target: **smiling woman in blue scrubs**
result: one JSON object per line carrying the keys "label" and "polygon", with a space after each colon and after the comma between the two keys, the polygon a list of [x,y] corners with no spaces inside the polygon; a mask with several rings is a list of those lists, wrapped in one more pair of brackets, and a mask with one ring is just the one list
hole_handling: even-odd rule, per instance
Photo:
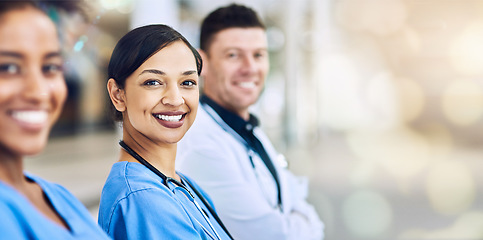
{"label": "smiling woman in blue scrubs", "polygon": [[62,187],[25,172],[23,168],[24,156],[37,154],[44,149],[51,128],[59,116],[66,98],[67,92],[62,70],[63,60],[56,25],[43,10],[50,13],[60,10],[75,10],[75,2],[21,1],[0,1],[0,8],[0,239],[108,239],[108,237],[97,225],[83,205],[70,193]]}
{"label": "smiling woman in blue scrubs", "polygon": [[119,161],[113,165],[102,192],[99,213],[99,224],[114,239],[226,239],[231,238],[218,217],[211,201],[204,191],[189,178],[175,171],[175,161],[178,141],[182,138],[194,122],[198,106],[199,91],[198,86],[202,64],[200,55],[183,36],[173,29],[164,25],[150,25],[135,29],[128,33],[119,41],[114,50],[108,68],[109,79],[107,85],[109,95],[115,109],[116,120],[122,120],[123,134]]}

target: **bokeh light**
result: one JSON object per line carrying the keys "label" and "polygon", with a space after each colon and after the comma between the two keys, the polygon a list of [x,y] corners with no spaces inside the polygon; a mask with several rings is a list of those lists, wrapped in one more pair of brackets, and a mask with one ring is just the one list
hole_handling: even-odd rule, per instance
{"label": "bokeh light", "polygon": [[383,43],[390,48],[390,50],[402,55],[409,56],[418,56],[418,54],[421,54],[422,48],[422,42],[423,40],[421,35],[414,28],[407,25],[403,25],[400,30],[395,32],[392,34],[387,36],[385,39],[388,39]]}
{"label": "bokeh light", "polygon": [[321,60],[319,67],[321,76],[320,76],[321,93],[319,96],[321,111],[325,113],[322,117],[322,122],[331,128],[340,130],[356,128],[358,125],[366,125],[368,120],[364,111],[364,107],[361,102],[361,94],[356,86],[363,84],[354,62],[348,56],[341,54],[335,54],[333,55],[328,55]]}
{"label": "bokeh light", "polygon": [[375,163],[382,167],[399,180],[403,181],[421,172],[430,162],[431,150],[426,139],[421,135],[414,131],[407,128],[398,128],[398,129],[379,131],[355,131],[347,136],[347,141],[350,147],[357,157],[364,161]]}
{"label": "bokeh light", "polygon": [[480,211],[472,211],[463,214],[456,219],[454,223],[447,227],[435,230],[417,229],[409,229],[404,231],[399,235],[398,239],[413,239],[444,240],[453,240],[457,239],[472,240],[483,239],[483,213]]}
{"label": "bokeh light", "polygon": [[121,13],[126,14],[130,13],[134,10],[135,6],[135,1],[133,0],[120,0],[120,1],[116,7],[116,10],[120,12]]}
{"label": "bokeh light", "polygon": [[284,77],[282,73],[274,73],[267,79],[263,95],[260,97],[259,101],[260,111],[264,112],[265,116],[272,120],[265,123],[269,127],[273,127],[280,126],[280,117],[283,112],[284,108],[284,98],[283,94],[284,90],[283,79]]}
{"label": "bokeh light", "polygon": [[367,82],[365,90],[364,98],[367,99],[367,103],[372,112],[378,120],[380,127],[388,128],[393,127],[399,124],[399,109],[396,103],[396,92],[394,84],[394,80],[392,74],[383,71],[378,73]]}
{"label": "bokeh light", "polygon": [[385,35],[393,33],[402,27],[406,19],[407,15],[406,8],[403,2],[399,0],[343,0],[336,2],[336,18],[340,24],[348,29],[356,31],[367,31],[379,35]]}
{"label": "bokeh light", "polygon": [[343,203],[342,214],[345,223],[347,227],[354,236],[368,238],[381,236],[388,228],[392,222],[392,210],[389,202],[379,193],[367,190],[363,190],[352,193]]}
{"label": "bokeh light", "polygon": [[121,0],[99,0],[99,2],[104,9],[108,10],[116,8],[119,4]]}
{"label": "bokeh light", "polygon": [[472,75],[479,74],[483,73],[483,21],[479,21],[468,25],[461,34],[456,37],[453,42],[450,48],[450,59],[455,69],[464,74]]}
{"label": "bokeh light", "polygon": [[479,84],[472,80],[463,79],[459,80],[455,80],[448,84],[442,94],[442,110],[448,120],[457,125],[466,126],[474,123],[480,119],[483,113],[483,90]]}
{"label": "bokeh light", "polygon": [[421,85],[417,82],[407,78],[399,78],[394,82],[395,86],[398,103],[400,109],[398,117],[404,122],[410,122],[415,120],[422,114],[425,104],[425,94],[423,89]]}
{"label": "bokeh light", "polygon": [[457,161],[444,161],[437,164],[429,170],[426,181],[426,194],[427,192],[429,202],[434,210],[441,214],[448,215],[457,214],[466,210],[474,201],[476,193],[476,184],[467,166]]}
{"label": "bokeh light", "polygon": [[433,124],[428,124],[421,130],[421,134],[424,135],[431,149],[431,157],[430,161],[432,162],[448,160],[452,155],[455,150],[454,138],[451,133],[447,126],[439,123],[431,123]]}
{"label": "bokeh light", "polygon": [[270,51],[278,51],[282,49],[285,43],[285,37],[284,33],[280,28],[276,27],[271,27],[267,28],[267,33],[268,47]]}
{"label": "bokeh light", "polygon": [[135,1],[131,0],[100,0],[100,3],[102,7],[106,10],[116,9],[119,13],[126,14],[132,12],[135,6]]}

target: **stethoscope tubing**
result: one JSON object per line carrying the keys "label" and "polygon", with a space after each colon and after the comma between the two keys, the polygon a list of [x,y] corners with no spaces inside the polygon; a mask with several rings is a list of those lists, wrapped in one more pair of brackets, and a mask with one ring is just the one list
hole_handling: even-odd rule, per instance
{"label": "stethoscope tubing", "polygon": [[[168,177],[161,172],[143,158],[138,154],[123,141],[122,140],[118,143],[125,151],[150,170],[158,176],[163,180],[163,184],[169,189],[168,183],[170,182],[186,191],[190,196],[189,200],[193,202],[195,206],[201,214],[212,230],[215,234],[217,239],[221,240],[221,238],[212,224],[205,212],[201,207],[195,200],[194,195],[189,191],[185,185],[173,178]],[[180,178],[190,186],[198,197],[208,209],[220,226],[225,232],[230,239],[234,239],[233,238],[221,221],[214,210],[209,204],[203,196],[191,184],[184,176],[180,174]],[[200,225],[203,229],[211,238],[216,239],[199,221],[195,219]]]}

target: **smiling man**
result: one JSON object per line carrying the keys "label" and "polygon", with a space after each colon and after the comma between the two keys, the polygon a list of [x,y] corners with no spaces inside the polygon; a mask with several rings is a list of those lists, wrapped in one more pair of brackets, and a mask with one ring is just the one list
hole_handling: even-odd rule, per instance
{"label": "smiling man", "polygon": [[192,128],[178,144],[178,153],[177,168],[193,178],[206,190],[213,200],[221,218],[235,239],[323,239],[323,225],[313,207],[306,202],[307,192],[307,183],[294,176],[286,169],[279,165],[279,156],[267,137],[258,126],[258,119],[249,112],[249,107],[257,101],[262,91],[269,68],[269,62],[265,27],[253,10],[244,6],[233,4],[218,9],[207,16],[202,23],[200,41],[200,51],[204,65],[201,75],[204,81],[203,92],[200,102],[197,118]]}

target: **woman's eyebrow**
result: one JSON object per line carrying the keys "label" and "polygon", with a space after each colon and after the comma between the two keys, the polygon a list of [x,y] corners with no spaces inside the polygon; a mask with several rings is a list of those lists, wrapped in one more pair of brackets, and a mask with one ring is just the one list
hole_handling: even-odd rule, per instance
{"label": "woman's eyebrow", "polygon": [[[145,69],[147,70],[143,70],[139,75],[145,74],[146,73],[150,73],[158,75],[166,75],[166,73],[160,70],[154,69]],[[195,70],[190,70],[188,71],[182,72],[182,75],[187,76],[197,74],[197,71]]]}
{"label": "woman's eyebrow", "polygon": [[19,53],[10,51],[0,51],[0,56],[10,57],[19,58],[23,58],[23,55]]}
{"label": "woman's eyebrow", "polygon": [[185,76],[197,74],[197,71],[195,70],[189,70],[191,71],[186,71],[181,74],[184,75],[185,75]]}
{"label": "woman's eyebrow", "polygon": [[166,73],[162,71],[155,69],[147,69],[143,71],[138,75],[141,75],[147,73],[151,73],[159,75],[166,75]]}
{"label": "woman's eyebrow", "polygon": [[[8,51],[0,51],[0,56],[9,57],[17,58],[21,59],[24,58],[24,55],[20,53],[16,52]],[[52,52],[47,54],[46,54],[44,58],[46,59],[60,57],[62,56],[60,52]]]}

